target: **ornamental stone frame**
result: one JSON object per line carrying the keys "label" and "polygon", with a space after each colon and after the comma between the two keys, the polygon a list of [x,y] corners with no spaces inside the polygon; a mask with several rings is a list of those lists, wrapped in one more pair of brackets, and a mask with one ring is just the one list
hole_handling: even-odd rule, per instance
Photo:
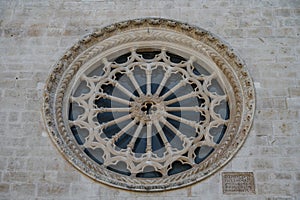
{"label": "ornamental stone frame", "polygon": [[105,27],[85,37],[67,51],[54,67],[46,83],[43,108],[44,120],[50,136],[57,148],[70,163],[81,172],[95,180],[119,188],[140,191],[159,191],[182,187],[204,179],[218,170],[228,162],[242,146],[249,132],[252,123],[255,107],[255,100],[253,83],[244,63],[225,42],[207,31],[178,21],[156,18],[148,18],[125,21]]}

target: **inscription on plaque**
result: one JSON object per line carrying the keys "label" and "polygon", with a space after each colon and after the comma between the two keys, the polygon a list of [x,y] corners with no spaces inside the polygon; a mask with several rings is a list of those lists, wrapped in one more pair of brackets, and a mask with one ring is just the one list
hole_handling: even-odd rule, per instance
{"label": "inscription on plaque", "polygon": [[222,183],[223,193],[226,194],[237,194],[244,193],[251,194],[255,194],[255,187],[254,180],[254,176],[252,172],[223,172],[222,175]]}

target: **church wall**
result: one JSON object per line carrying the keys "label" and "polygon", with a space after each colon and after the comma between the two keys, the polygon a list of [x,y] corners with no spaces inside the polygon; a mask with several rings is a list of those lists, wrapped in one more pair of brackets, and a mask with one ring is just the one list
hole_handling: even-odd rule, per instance
{"label": "church wall", "polygon": [[[22,0],[7,1],[1,0],[0,5],[0,147],[0,199],[34,199],[38,200],[59,199],[65,200],[86,199],[98,200],[107,199],[143,200],[186,199],[192,200],[207,199],[234,199],[293,200],[300,199],[300,110],[300,2],[296,0],[240,0],[163,0],[134,0],[130,1],[120,0],[86,0],[40,1]],[[110,187],[96,182],[83,175],[67,162],[52,143],[44,126],[41,112],[45,82],[53,66],[65,52],[69,48],[85,35],[109,24],[125,20],[145,17],[159,17],[177,20],[201,27],[217,35],[231,45],[245,61],[254,82],[256,93],[256,111],[252,128],[246,141],[236,156],[223,168],[205,180],[181,189],[157,193],[131,192]],[[256,194],[223,194],[221,172],[254,172]]]}

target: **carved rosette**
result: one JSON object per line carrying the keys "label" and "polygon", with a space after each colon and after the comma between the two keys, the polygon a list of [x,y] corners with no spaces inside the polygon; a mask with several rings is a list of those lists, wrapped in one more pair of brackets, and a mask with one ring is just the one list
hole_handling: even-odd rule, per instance
{"label": "carved rosette", "polygon": [[47,81],[45,89],[43,111],[46,126],[55,145],[68,161],[80,171],[95,180],[106,184],[125,189],[143,191],[157,191],[182,187],[199,181],[214,173],[228,162],[243,144],[251,127],[255,106],[255,100],[253,83],[244,64],[228,45],[207,31],[177,21],[162,19],[150,18],[132,20],[110,25],[85,37],[67,51],[54,67]]}

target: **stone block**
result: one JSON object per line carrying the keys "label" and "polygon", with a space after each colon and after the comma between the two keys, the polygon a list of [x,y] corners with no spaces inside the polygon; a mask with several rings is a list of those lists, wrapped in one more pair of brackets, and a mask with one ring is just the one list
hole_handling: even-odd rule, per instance
{"label": "stone block", "polygon": [[296,142],[290,139],[294,136],[275,136],[270,140],[272,140],[272,144],[276,145],[277,146],[288,146],[296,144],[294,143]]}
{"label": "stone block", "polygon": [[277,146],[262,146],[264,147],[260,147],[259,155],[260,154],[262,156],[266,156],[271,157],[275,155],[280,155],[285,156],[287,153],[287,151]]}
{"label": "stone block", "polygon": [[18,171],[14,172],[13,171],[11,172],[5,172],[3,176],[3,181],[6,182],[11,182],[9,183],[16,182],[27,182],[27,181],[29,178],[30,174],[27,172]]}
{"label": "stone block", "polygon": [[9,158],[7,162],[8,162],[7,169],[7,171],[24,171],[26,170],[27,158]]}
{"label": "stone block", "polygon": [[284,8],[280,8],[275,10],[275,15],[278,16],[285,17],[289,17],[291,15],[292,9]]}
{"label": "stone block", "polygon": [[273,98],[273,108],[284,109],[288,108],[287,107],[286,97],[275,97],[277,98]]}
{"label": "stone block", "polygon": [[271,183],[267,184],[258,184],[257,187],[258,194],[263,194],[268,195],[273,194],[275,196],[281,195],[284,196],[291,196],[293,192],[293,190],[290,186],[289,184],[274,183]]}
{"label": "stone block", "polygon": [[296,123],[291,122],[279,121],[273,121],[273,125],[274,135],[284,136],[289,135],[294,135],[298,132],[297,131]]}
{"label": "stone block", "polygon": [[278,120],[278,116],[280,112],[277,111],[279,110],[273,109],[257,109],[256,112],[256,118],[260,121],[265,121],[267,122],[271,120]]}
{"label": "stone block", "polygon": [[2,122],[6,122],[7,116],[8,115],[7,112],[5,112],[1,111],[0,114],[0,121]]}
{"label": "stone block", "polygon": [[18,122],[19,116],[19,112],[11,112],[10,111],[8,120],[11,122]]}
{"label": "stone block", "polygon": [[252,28],[248,28],[247,33],[247,37],[265,37],[272,36],[273,33],[272,28],[268,27],[260,27],[254,28],[250,27]]}
{"label": "stone block", "polygon": [[281,169],[289,170],[293,171],[298,170],[300,169],[300,160],[292,158],[286,158],[284,159],[280,162],[278,162],[278,167],[276,168]]}
{"label": "stone block", "polygon": [[300,154],[300,150],[297,145],[295,146],[287,147],[286,149],[287,155],[296,157],[298,157],[296,156]]}
{"label": "stone block", "polygon": [[292,174],[290,173],[275,173],[275,179],[282,180],[291,180],[292,178]]}
{"label": "stone block", "polygon": [[298,121],[300,119],[299,110],[291,109],[287,109],[285,110],[280,110],[280,112],[278,112],[278,114],[279,120],[294,121]]}
{"label": "stone block", "polygon": [[35,184],[31,184],[26,183],[22,184],[13,184],[12,187],[12,195],[18,197],[16,196],[20,195],[24,198],[26,196],[31,196],[35,195],[36,186]]}
{"label": "stone block", "polygon": [[266,158],[256,158],[251,161],[251,165],[252,169],[257,170],[266,170],[270,169],[269,170],[274,168],[273,160],[269,158],[270,159]]}
{"label": "stone block", "polygon": [[9,191],[9,184],[1,183],[0,184],[0,194],[8,193]]}
{"label": "stone block", "polygon": [[263,183],[268,184],[268,183],[273,181],[274,179],[273,174],[272,172],[264,171],[257,171],[255,174],[255,179],[257,182],[258,183]]}
{"label": "stone block", "polygon": [[31,157],[31,158],[27,160],[27,170],[30,171],[41,171],[41,172],[45,171],[46,165],[44,161],[43,162],[43,158],[39,157],[41,158],[37,157]]}
{"label": "stone block", "polygon": [[295,197],[287,196],[277,196],[269,199],[276,200],[295,200]]}
{"label": "stone block", "polygon": [[287,98],[287,106],[290,110],[299,109],[300,109],[300,98],[298,97],[294,97],[290,98]]}
{"label": "stone block", "polygon": [[[72,199],[73,198],[81,198],[94,199],[92,198],[98,199],[103,197],[110,196],[108,195],[113,193],[107,193],[107,195],[100,194],[99,192],[98,185],[96,185],[92,183],[83,184],[79,183],[76,183],[71,185],[71,189],[70,190]],[[113,195],[112,195],[109,197],[113,198]],[[126,198],[125,194],[124,197],[125,198]]]}
{"label": "stone block", "polygon": [[41,116],[40,117],[41,113],[37,112],[23,112],[21,115],[21,119],[23,123],[25,123],[36,122],[40,120]]}
{"label": "stone block", "polygon": [[45,196],[50,198],[62,196],[65,197],[69,197],[69,187],[71,187],[67,184],[51,183],[41,183],[37,185],[37,196],[42,197],[40,196]]}
{"label": "stone block", "polygon": [[290,87],[292,88],[288,88],[289,96],[289,97],[293,98],[298,97],[300,97],[300,87]]}
{"label": "stone block", "polygon": [[247,158],[236,158],[232,160],[232,169],[235,171],[249,171],[250,165],[249,159]]}
{"label": "stone block", "polygon": [[78,182],[79,180],[79,175],[80,175],[77,171],[73,172],[69,172],[61,171],[62,172],[58,172],[57,179],[58,182],[67,183],[71,183]]}
{"label": "stone block", "polygon": [[273,133],[273,128],[272,124],[269,123],[271,122],[266,121],[265,119],[264,121],[256,122],[254,122],[254,127],[256,134],[256,135],[261,136],[265,136],[274,134]]}
{"label": "stone block", "polygon": [[257,135],[259,136],[255,138],[255,145],[260,146],[265,146],[269,144],[269,137],[267,136],[263,136]]}

